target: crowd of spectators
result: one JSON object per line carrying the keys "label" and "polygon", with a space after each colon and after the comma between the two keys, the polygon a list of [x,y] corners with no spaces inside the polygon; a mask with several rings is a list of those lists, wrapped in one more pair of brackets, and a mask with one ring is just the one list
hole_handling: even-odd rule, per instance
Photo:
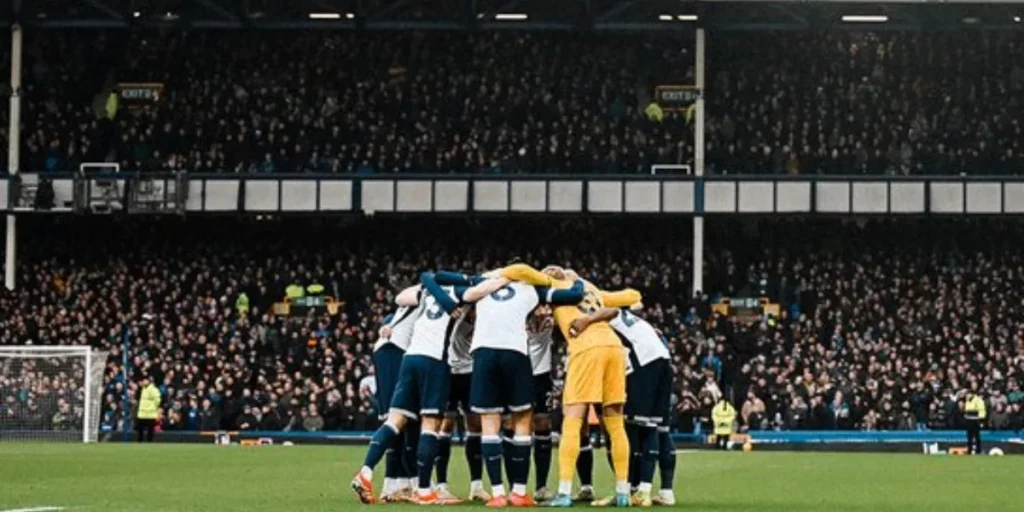
{"label": "crowd of spectators", "polygon": [[[692,34],[546,34],[511,31],[472,33],[368,32],[49,32],[32,34],[27,45],[25,69],[23,169],[74,169],[80,161],[117,161],[123,168],[229,172],[647,173],[651,164],[692,164],[692,112],[652,116],[646,111],[656,85],[694,83]],[[1021,36],[1015,32],[858,32],[710,33],[707,63],[707,167],[712,173],[837,174],[1013,174],[1024,172],[1021,126],[1024,71]],[[126,82],[164,83],[160,101],[108,104],[107,94]]]}
{"label": "crowd of spectators", "polygon": [[[113,431],[121,427],[125,386],[133,397],[143,374],[152,377],[164,396],[162,430],[335,430],[372,428],[376,420],[370,352],[394,293],[426,268],[488,269],[516,257],[529,262],[569,264],[606,287],[633,286],[645,292],[645,316],[669,338],[677,377],[673,406],[680,431],[706,426],[713,401],[723,393],[735,402],[744,429],[943,429],[959,427],[965,390],[977,390],[990,404],[992,428],[1021,430],[1024,419],[1024,306],[1018,294],[1024,287],[1024,262],[1014,244],[1024,233],[1020,224],[991,221],[819,222],[747,224],[709,220],[704,296],[691,297],[689,237],[676,221],[479,219],[475,220],[378,218],[358,221],[318,220],[36,220],[23,227],[17,291],[0,295],[0,344],[90,344],[109,351],[103,390],[103,426]],[[274,305],[292,284],[321,284],[340,303],[335,315],[322,309],[291,317],[275,315]],[[715,312],[712,304],[720,297],[768,296],[782,305],[780,315],[750,322]],[[40,391],[18,389],[0,408],[1,429]],[[122,381],[121,347],[128,332],[132,378]]]}
{"label": "crowd of spectators", "polygon": [[5,354],[0,361],[0,429],[36,433],[47,432],[81,439],[82,419],[84,415],[84,395],[81,384],[84,380],[84,358],[38,357],[26,357],[22,354]]}

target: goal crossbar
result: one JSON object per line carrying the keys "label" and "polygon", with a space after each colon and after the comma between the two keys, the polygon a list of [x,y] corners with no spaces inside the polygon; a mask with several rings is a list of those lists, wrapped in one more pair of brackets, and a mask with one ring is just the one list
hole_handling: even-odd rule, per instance
{"label": "goal crossbar", "polygon": [[92,348],[87,346],[56,346],[48,345],[44,346],[26,345],[5,345],[0,347],[0,352],[25,352],[29,351],[40,352],[72,352],[82,354],[92,351]]}

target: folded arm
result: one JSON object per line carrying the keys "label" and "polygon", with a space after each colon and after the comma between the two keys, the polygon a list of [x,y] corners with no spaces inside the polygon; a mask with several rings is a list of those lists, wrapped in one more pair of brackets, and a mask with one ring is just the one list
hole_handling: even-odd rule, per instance
{"label": "folded arm", "polygon": [[474,303],[495,292],[507,285],[510,281],[504,278],[494,278],[485,280],[466,290],[463,299],[467,302]]}
{"label": "folded arm", "polygon": [[418,305],[420,292],[422,289],[421,285],[415,285],[404,289],[396,297],[395,303],[400,306],[413,307]]}
{"label": "folded arm", "polygon": [[549,276],[541,272],[526,264],[514,264],[503,268],[500,272],[501,277],[507,278],[511,281],[517,281],[536,286],[551,286],[554,280]]}
{"label": "folded arm", "polygon": [[619,315],[619,309],[607,307],[604,307],[592,313],[578,317],[571,324],[570,329],[570,333],[573,337],[577,337],[591,325],[595,323],[611,321]]}
{"label": "folded arm", "polygon": [[638,303],[642,302],[642,295],[635,289],[629,288],[613,292],[599,291],[599,297],[603,306],[610,308],[615,308],[630,307]]}
{"label": "folded arm", "polygon": [[580,303],[583,299],[585,295],[584,284],[582,280],[577,280],[569,289],[557,289],[549,287],[541,286],[536,287],[541,303],[556,305],[574,305]]}
{"label": "folded arm", "polygon": [[471,287],[485,280],[483,277],[477,276],[472,276],[467,274],[450,271],[441,270],[434,273],[436,282],[441,285],[462,286]]}
{"label": "folded arm", "polygon": [[[426,292],[431,294],[438,303],[447,313],[451,314],[459,306],[459,302],[445,291],[436,279],[434,273],[428,272],[424,272],[421,276],[422,285]],[[455,295],[460,298],[464,296],[466,289],[465,287],[455,286]]]}

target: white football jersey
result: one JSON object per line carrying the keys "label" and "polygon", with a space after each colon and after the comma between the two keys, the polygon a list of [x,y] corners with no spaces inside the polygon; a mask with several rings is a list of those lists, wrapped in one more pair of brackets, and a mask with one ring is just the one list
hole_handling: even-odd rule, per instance
{"label": "white football jersey", "polygon": [[474,327],[473,323],[464,316],[457,320],[452,330],[449,349],[448,360],[451,369],[451,373],[460,375],[472,373],[473,365],[473,360],[471,352]]}
{"label": "white football jersey", "polygon": [[627,310],[622,310],[618,316],[609,323],[629,344],[638,361],[640,366],[645,366],[651,362],[660,359],[670,359],[670,353],[667,347],[651,324]]}
{"label": "white football jersey", "polygon": [[513,282],[476,302],[476,320],[472,343],[472,351],[482,348],[512,350],[529,356],[526,320],[540,302],[537,289],[533,286],[517,282]]}
{"label": "white football jersey", "polygon": [[408,349],[413,333],[413,326],[419,315],[422,311],[420,304],[416,306],[402,306],[397,309],[393,315],[391,320],[387,325],[391,330],[391,337],[379,337],[373,348],[374,352],[388,344],[393,344],[404,351]]}
{"label": "white football jersey", "polygon": [[552,331],[549,329],[536,332],[530,332],[528,335],[528,343],[533,371],[533,376],[542,375],[550,373],[552,369],[552,346],[553,344]]}
{"label": "white football jersey", "polygon": [[[423,310],[413,325],[413,332],[411,341],[405,355],[424,355],[440,361],[447,361],[446,353],[448,346],[449,327],[451,323],[451,317],[430,293],[423,293],[420,300]],[[460,301],[456,298],[453,286],[443,286],[442,289],[457,302]]]}

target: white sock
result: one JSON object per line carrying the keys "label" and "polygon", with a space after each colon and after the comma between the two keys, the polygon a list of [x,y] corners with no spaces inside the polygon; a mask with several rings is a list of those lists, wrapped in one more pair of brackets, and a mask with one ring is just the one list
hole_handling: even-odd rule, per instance
{"label": "white sock", "polygon": [[630,490],[630,485],[628,481],[620,481],[616,483],[616,494],[629,494]]}
{"label": "white sock", "polygon": [[513,484],[512,489],[512,493],[518,495],[522,496],[526,495],[527,491],[525,484]]}
{"label": "white sock", "polygon": [[503,485],[493,485],[492,488],[492,496],[494,497],[505,496],[505,490]]}
{"label": "white sock", "polygon": [[646,482],[640,482],[638,490],[643,493],[650,493],[652,489],[652,483]]}
{"label": "white sock", "polygon": [[478,491],[483,489],[483,485],[482,480],[473,480],[470,484],[471,493],[474,493]]}
{"label": "white sock", "polygon": [[363,466],[360,471],[361,475],[367,479],[372,481],[373,475],[373,470],[368,466]]}
{"label": "white sock", "polygon": [[400,490],[411,489],[412,485],[411,483],[411,479],[407,478],[396,478],[396,490]]}
{"label": "white sock", "polygon": [[[581,486],[581,491],[588,491],[592,492],[593,490],[593,486],[591,485],[583,485],[585,486]],[[571,487],[571,482],[570,484],[570,489]]]}
{"label": "white sock", "polygon": [[571,495],[573,486],[573,481],[559,481],[558,494],[563,495]]}
{"label": "white sock", "polygon": [[423,489],[425,488],[421,488],[417,490],[417,494],[421,497],[425,497],[430,495],[433,491],[429,488]]}
{"label": "white sock", "polygon": [[671,489],[661,489],[658,494],[660,498],[669,500],[673,500],[675,499],[674,495],[674,491]]}
{"label": "white sock", "polygon": [[438,490],[447,490],[448,488],[448,484],[446,483],[440,483],[436,486]]}
{"label": "white sock", "polygon": [[385,494],[390,494],[395,491],[396,487],[395,479],[385,477],[383,484],[382,492]]}

